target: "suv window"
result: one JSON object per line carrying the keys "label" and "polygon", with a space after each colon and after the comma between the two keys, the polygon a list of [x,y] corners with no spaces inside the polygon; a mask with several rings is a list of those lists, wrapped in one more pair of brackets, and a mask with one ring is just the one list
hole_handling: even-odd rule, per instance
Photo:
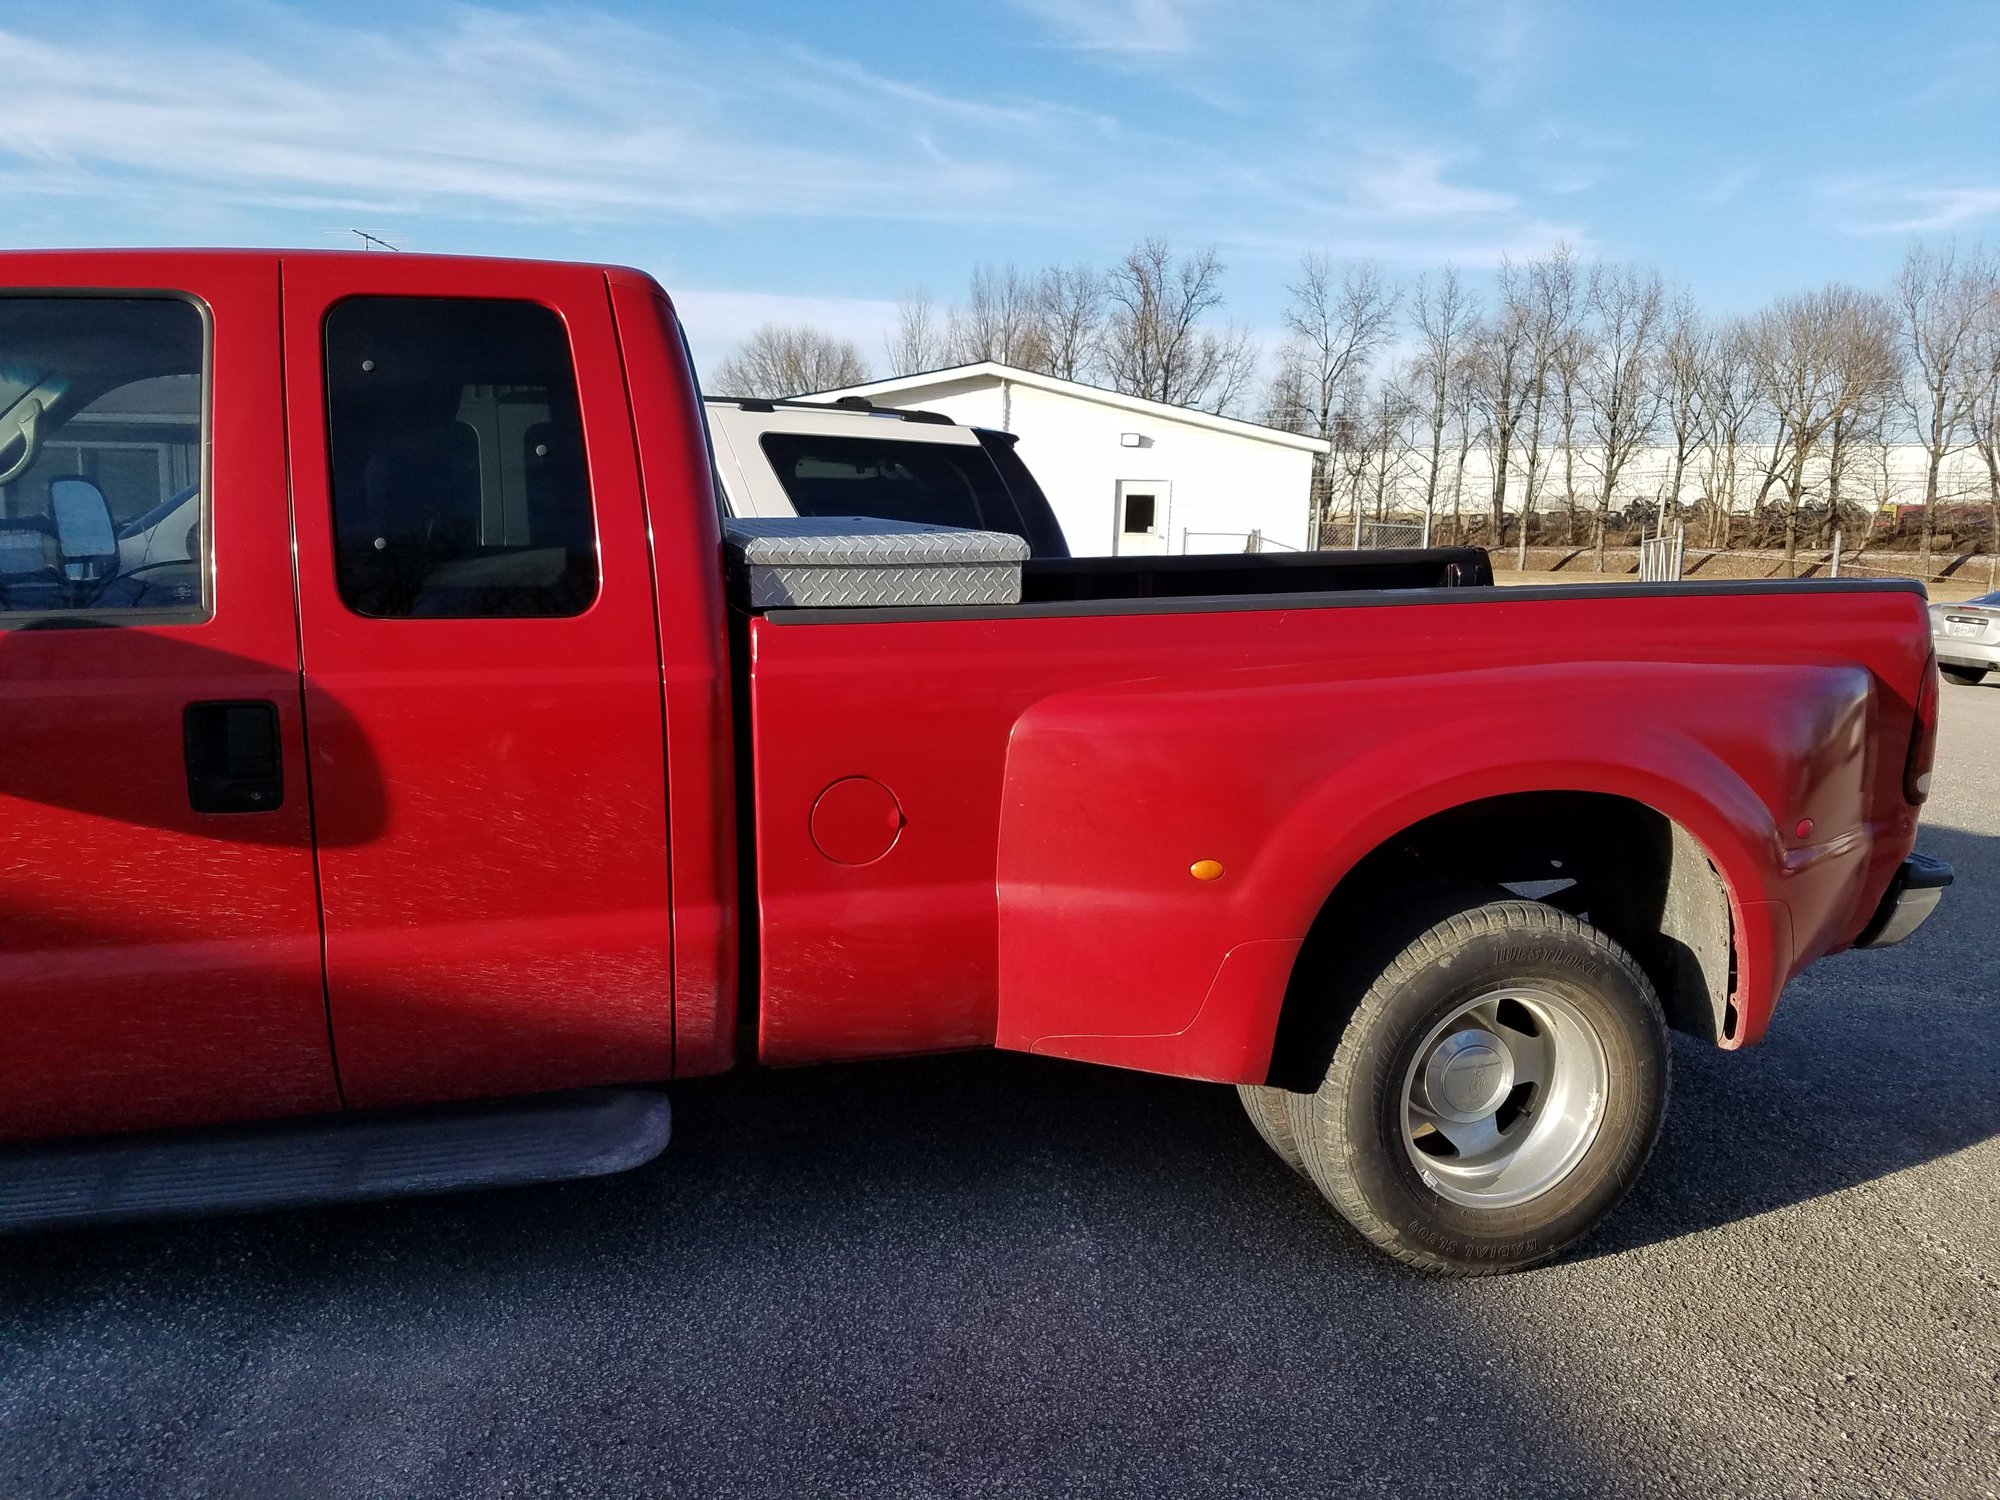
{"label": "suv window", "polygon": [[176,296],[0,296],[0,613],[133,609],[199,613],[202,607],[201,468],[203,441],[205,327],[199,307]]}
{"label": "suv window", "polygon": [[560,317],[536,303],[481,299],[356,297],[335,305],[325,319],[329,444],[338,587],[345,603],[360,614],[387,617],[550,617],[580,614],[597,595],[598,571],[579,404],[571,352]]}
{"label": "suv window", "polygon": [[772,432],[761,437],[761,446],[796,512],[802,516],[856,516],[1013,533],[1033,543],[1019,509],[983,447],[868,436],[834,436]]}

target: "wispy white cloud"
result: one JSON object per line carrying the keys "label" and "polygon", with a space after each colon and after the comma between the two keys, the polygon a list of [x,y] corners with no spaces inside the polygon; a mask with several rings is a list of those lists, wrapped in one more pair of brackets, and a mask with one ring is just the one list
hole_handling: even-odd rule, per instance
{"label": "wispy white cloud", "polygon": [[[579,12],[550,17],[458,7],[443,19],[382,32],[264,9],[232,44],[128,29],[73,28],[59,40],[0,28],[0,74],[10,86],[0,121],[0,189],[14,199],[88,197],[183,211],[189,204],[358,216],[360,222],[435,219],[575,225],[648,223],[677,217],[721,224],[779,218],[1033,225],[1066,232],[1089,220],[1128,236],[1161,229],[1208,238],[1202,226],[1281,214],[1431,224],[1522,216],[1512,195],[1469,181],[1473,155],[1438,145],[1291,143],[1258,154],[1194,133],[1136,131],[1113,115],[1014,93],[957,93],[730,29],[674,30]],[[1185,14],[1146,3],[1130,13],[1151,46],[1171,43]],[[1120,8],[1085,9],[1091,27]]]}
{"label": "wispy white cloud", "polygon": [[1738,200],[1760,175],[1760,168],[1747,164],[1722,169],[1693,193],[1693,200],[1697,205],[1707,208],[1721,208]]}
{"label": "wispy white cloud", "polygon": [[722,358],[762,324],[807,324],[854,342],[866,361],[875,362],[881,357],[883,337],[896,319],[896,303],[882,299],[792,295],[775,293],[675,288],[671,297],[685,328],[699,368],[705,368]]}
{"label": "wispy white cloud", "polygon": [[1519,206],[1517,197],[1510,193],[1445,180],[1446,171],[1469,158],[1467,154],[1417,148],[1364,154],[1357,162],[1351,176],[1350,207],[1369,218],[1408,221],[1479,218],[1514,212]]}
{"label": "wispy white cloud", "polygon": [[1417,272],[1449,265],[1464,271],[1488,271],[1548,254],[1559,245],[1566,245],[1585,261],[1598,258],[1600,243],[1583,224],[1536,219],[1514,224],[1470,227],[1427,234],[1384,230],[1371,233],[1335,232],[1324,236],[1227,234],[1219,240],[1224,252],[1240,251],[1288,263],[1307,253],[1323,253],[1335,258],[1369,260]]}
{"label": "wispy white cloud", "polygon": [[1900,176],[1834,178],[1820,184],[1819,195],[1835,214],[1843,231],[1859,235],[1900,235],[1942,232],[2000,217],[2000,181],[1923,184]]}
{"label": "wispy white cloud", "polygon": [[1517,102],[1554,66],[1562,62],[1562,40],[1546,22],[1541,0],[1419,0],[1415,12],[1437,57],[1468,80],[1479,103],[1494,106]]}
{"label": "wispy white cloud", "polygon": [[[1477,267],[1591,237],[1499,184],[1490,155],[1440,135],[1395,136],[1393,122],[1309,112],[1295,131],[1246,133],[1244,118],[1190,104],[1152,114],[1144,128],[1088,92],[1086,108],[1012,89],[957,89],[739,30],[667,19],[635,22],[584,10],[521,13],[463,5],[383,26],[264,6],[241,9],[229,38],[89,21],[32,33],[1,18],[0,242],[49,241],[49,223],[114,224],[110,239],[269,239],[356,224],[403,234],[421,245],[480,241],[479,225],[617,239],[692,224],[708,231],[797,235],[799,265],[818,264],[828,244],[857,293],[887,290],[854,269],[902,225],[956,233],[960,242],[1041,240],[1048,258],[1099,257],[1147,232],[1222,246],[1239,262],[1233,284],[1271,279],[1303,249]],[[712,360],[762,321],[810,321],[850,336],[872,357],[894,308],[875,297],[797,297],[732,290],[712,261],[703,267],[651,263],[675,288],[699,351]],[[1229,13],[1219,0],[1064,0],[1055,34],[1109,55],[1114,42],[1193,70]],[[1255,0],[1269,14],[1323,0]],[[910,275],[907,257],[879,256],[898,281]]]}
{"label": "wispy white cloud", "polygon": [[9,81],[0,124],[0,178],[13,193],[200,193],[225,200],[316,203],[380,215],[427,213],[492,218],[630,219],[644,215],[1003,218],[1024,183],[1023,154],[1004,146],[1091,132],[1095,119],[1029,99],[968,103],[795,49],[777,60],[769,43],[719,32],[697,47],[661,30],[575,13],[558,25],[466,7],[443,26],[384,34],[265,11],[262,33],[240,45],[207,44],[175,36],[69,32],[61,41],[0,28],[0,74]]}
{"label": "wispy white cloud", "polygon": [[1022,8],[1050,29],[1063,44],[1083,50],[1127,56],[1141,56],[1188,53],[1193,47],[1192,15],[1199,7],[1199,0],[1017,0]]}

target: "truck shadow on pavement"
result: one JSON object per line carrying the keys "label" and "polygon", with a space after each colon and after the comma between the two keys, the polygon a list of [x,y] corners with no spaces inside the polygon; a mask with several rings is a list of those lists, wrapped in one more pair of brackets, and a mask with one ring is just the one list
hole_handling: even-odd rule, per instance
{"label": "truck shadow on pavement", "polygon": [[1628,1460],[1573,1424],[1551,1421],[1545,1362],[1509,1331],[1551,1294],[1602,1319],[1619,1283],[1610,1257],[1837,1191],[2000,1135],[1988,891],[2000,871],[2000,840],[1926,827],[1921,846],[1954,862],[1960,883],[1934,921],[1900,949],[1825,961],[1787,995],[1769,1041],[1739,1056],[1676,1042],[1676,1095],[1662,1146],[1632,1199],[1569,1266],[1499,1282],[1454,1285],[1410,1275],[1379,1258],[1258,1144],[1229,1090],[1042,1059],[987,1054],[721,1077],[675,1087],[677,1140],[656,1163],[623,1177],[531,1190],[0,1240],[0,1492],[450,1493],[557,1488],[582,1474],[595,1492],[732,1494],[869,1493],[1595,1493],[1619,1492]]}

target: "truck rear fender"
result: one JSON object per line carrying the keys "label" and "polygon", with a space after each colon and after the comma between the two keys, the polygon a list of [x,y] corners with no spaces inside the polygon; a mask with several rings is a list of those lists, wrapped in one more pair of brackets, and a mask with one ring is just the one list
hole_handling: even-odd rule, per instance
{"label": "truck rear fender", "polygon": [[[1609,663],[1522,667],[1511,671],[1313,682],[1279,669],[1056,695],[1024,713],[1010,738],[998,850],[1001,1046],[1229,1081],[1264,1079],[1287,988],[1298,989],[1298,955],[1342,882],[1409,831],[1453,810],[1538,794],[1584,794],[1651,811],[1671,824],[1676,896],[1669,919],[1687,926],[1713,1016],[1707,1026],[1725,1046],[1755,1040],[1793,960],[1790,914],[1772,891],[1787,855],[1771,805],[1824,805],[1813,788],[1839,782],[1858,800],[1867,740],[1849,721],[1866,713],[1869,675],[1862,669]],[[1720,903],[1701,891],[1705,864],[1726,898],[1728,932],[1714,940]],[[1714,973],[1716,949],[1734,957],[1735,1027],[1728,1020],[1729,976]],[[1714,747],[1720,742],[1772,785],[1762,794]],[[1413,719],[1414,702],[1437,710]]]}

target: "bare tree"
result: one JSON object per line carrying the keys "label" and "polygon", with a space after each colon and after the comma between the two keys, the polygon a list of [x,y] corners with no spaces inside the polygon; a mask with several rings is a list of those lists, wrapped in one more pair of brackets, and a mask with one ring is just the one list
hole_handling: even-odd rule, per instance
{"label": "bare tree", "polygon": [[1881,391],[1895,369],[1895,315],[1882,298],[1837,284],[1818,291],[1781,300],[1755,317],[1751,335],[1752,358],[1774,425],[1771,453],[1760,487],[1760,497],[1776,486],[1783,494],[1784,555],[1788,574],[1795,573],[1800,508],[1815,464],[1834,424]]}
{"label": "bare tree", "polygon": [[1967,420],[1974,449],[1985,471],[1987,482],[1988,526],[1986,545],[1989,588],[2000,585],[2000,282],[1990,283],[1981,304],[1968,369],[1971,398],[1968,404]]}
{"label": "bare tree", "polygon": [[1900,343],[1907,375],[1902,388],[1902,403],[1925,455],[1920,567],[1927,573],[1931,567],[1940,476],[1946,460],[1963,442],[1977,383],[1968,379],[1967,362],[1994,283],[1993,266],[1977,251],[1961,257],[1953,244],[1935,250],[1919,242],[1907,251],[1895,287]]}
{"label": "bare tree", "polygon": [[938,311],[929,290],[920,287],[912,290],[898,304],[896,326],[883,340],[890,373],[899,377],[941,368],[949,360],[946,320]]}
{"label": "bare tree", "polygon": [[1403,482],[1409,475],[1414,455],[1411,424],[1415,409],[1407,391],[1394,381],[1383,381],[1370,390],[1362,388],[1357,377],[1339,398],[1334,418],[1336,470],[1346,497],[1347,518],[1342,524],[1346,540],[1358,547],[1366,541],[1365,523],[1384,520],[1399,498]]}
{"label": "bare tree", "polygon": [[1103,370],[1112,388],[1122,393],[1218,413],[1236,405],[1244,395],[1258,356],[1248,332],[1234,326],[1219,330],[1203,325],[1203,319],[1223,303],[1221,284],[1224,268],[1212,247],[1178,258],[1163,239],[1149,238],[1133,248],[1105,277],[1108,313],[1103,336]]}
{"label": "bare tree", "polygon": [[1863,518],[1853,550],[1853,558],[1857,562],[1872,542],[1884,513],[1892,513],[1903,486],[1895,461],[1898,448],[1886,428],[1873,435],[1869,453],[1870,503]]}
{"label": "bare tree", "polygon": [[[1411,367],[1411,386],[1426,447],[1426,460],[1423,471],[1423,500],[1426,517],[1435,517],[1442,484],[1446,437],[1454,412],[1454,394],[1462,388],[1467,352],[1477,321],[1477,307],[1455,269],[1447,267],[1436,278],[1418,277],[1412,299],[1412,322],[1418,348]],[[1453,538],[1457,540],[1457,491],[1453,492]],[[1459,472],[1462,477],[1464,448],[1459,452]]]}
{"label": "bare tree", "polygon": [[1699,375],[1699,399],[1703,414],[1702,437],[1706,458],[1703,480],[1704,500],[1710,512],[1709,546],[1715,547],[1728,545],[1732,519],[1737,511],[1743,459],[1761,409],[1760,389],[1752,356],[1750,326],[1741,322],[1732,322],[1715,331],[1702,348]]}
{"label": "bare tree", "polygon": [[1890,451],[1888,432],[1894,380],[1891,366],[1884,366],[1881,382],[1833,418],[1828,427],[1825,462],[1826,504],[1816,545],[1830,546],[1832,536],[1840,534],[1850,522],[1862,519],[1852,501],[1849,480],[1871,449],[1879,453]]}
{"label": "bare tree", "polygon": [[1100,358],[1105,318],[1105,283],[1102,274],[1080,263],[1070,267],[1053,266],[1043,271],[1037,286],[1037,302],[1042,325],[1043,372],[1065,379],[1084,380],[1093,372]]}
{"label": "bare tree", "polygon": [[1534,314],[1524,271],[1511,263],[1503,263],[1497,278],[1497,296],[1494,314],[1477,331],[1471,387],[1488,456],[1490,476],[1491,533],[1487,544],[1496,549],[1504,544],[1506,504],[1512,451],[1525,417],[1535,381],[1533,328]]}
{"label": "bare tree", "polygon": [[1381,523],[1399,502],[1405,481],[1409,478],[1416,458],[1413,423],[1418,409],[1406,387],[1394,381],[1383,381],[1377,386],[1366,407],[1366,424],[1370,434],[1368,442],[1375,456],[1369,472],[1369,494],[1372,519]]}
{"label": "bare tree", "polygon": [[1577,478],[1579,428],[1586,425],[1591,394],[1586,371],[1596,358],[1597,346],[1591,331],[1573,326],[1558,330],[1549,350],[1548,366],[1544,376],[1555,410],[1555,440],[1562,475],[1565,547],[1576,545],[1579,514]]}
{"label": "bare tree", "polygon": [[1047,350],[1038,282],[1010,264],[1003,267],[977,266],[972,274],[965,303],[953,310],[949,320],[951,357],[958,363],[990,361],[1038,371],[1045,367]]}
{"label": "bare tree", "polygon": [[1566,348],[1577,336],[1579,297],[1575,254],[1567,244],[1558,244],[1550,254],[1527,263],[1530,316],[1530,382],[1522,452],[1525,485],[1520,557],[1524,567],[1531,519],[1536,510],[1548,466],[1543,456],[1553,373],[1558,361],[1566,358]]}
{"label": "bare tree", "polygon": [[770,399],[814,393],[860,383],[869,379],[869,372],[854,343],[808,325],[783,325],[768,323],[757,328],[737,351],[717,367],[715,383],[722,394]]}
{"label": "bare tree", "polygon": [[1604,571],[1607,518],[1620,477],[1639,449],[1652,440],[1661,404],[1654,372],[1661,335],[1663,296],[1661,280],[1657,271],[1599,265],[1591,273],[1587,297],[1592,325],[1592,348],[1584,363],[1597,481],[1594,521],[1595,568]]}
{"label": "bare tree", "polygon": [[[1384,281],[1377,266],[1362,261],[1338,266],[1323,253],[1305,255],[1284,313],[1286,338],[1278,353],[1278,367],[1267,406],[1278,426],[1332,442],[1342,401],[1362,383],[1377,353],[1392,335],[1399,293]],[[1316,517],[1324,513],[1328,499],[1330,455],[1315,455],[1311,507]]]}
{"label": "bare tree", "polygon": [[1468,324],[1466,345],[1454,365],[1450,386],[1450,408],[1454,437],[1454,463],[1451,494],[1452,544],[1462,543],[1462,508],[1465,472],[1471,451],[1488,440],[1478,398],[1480,361],[1478,336],[1480,326],[1476,316]]}
{"label": "bare tree", "polygon": [[1662,527],[1670,515],[1678,520],[1686,474],[1706,436],[1711,418],[1703,396],[1714,337],[1691,298],[1682,292],[1669,307],[1656,370],[1656,389],[1670,446],[1665,483],[1661,488],[1659,518]]}

